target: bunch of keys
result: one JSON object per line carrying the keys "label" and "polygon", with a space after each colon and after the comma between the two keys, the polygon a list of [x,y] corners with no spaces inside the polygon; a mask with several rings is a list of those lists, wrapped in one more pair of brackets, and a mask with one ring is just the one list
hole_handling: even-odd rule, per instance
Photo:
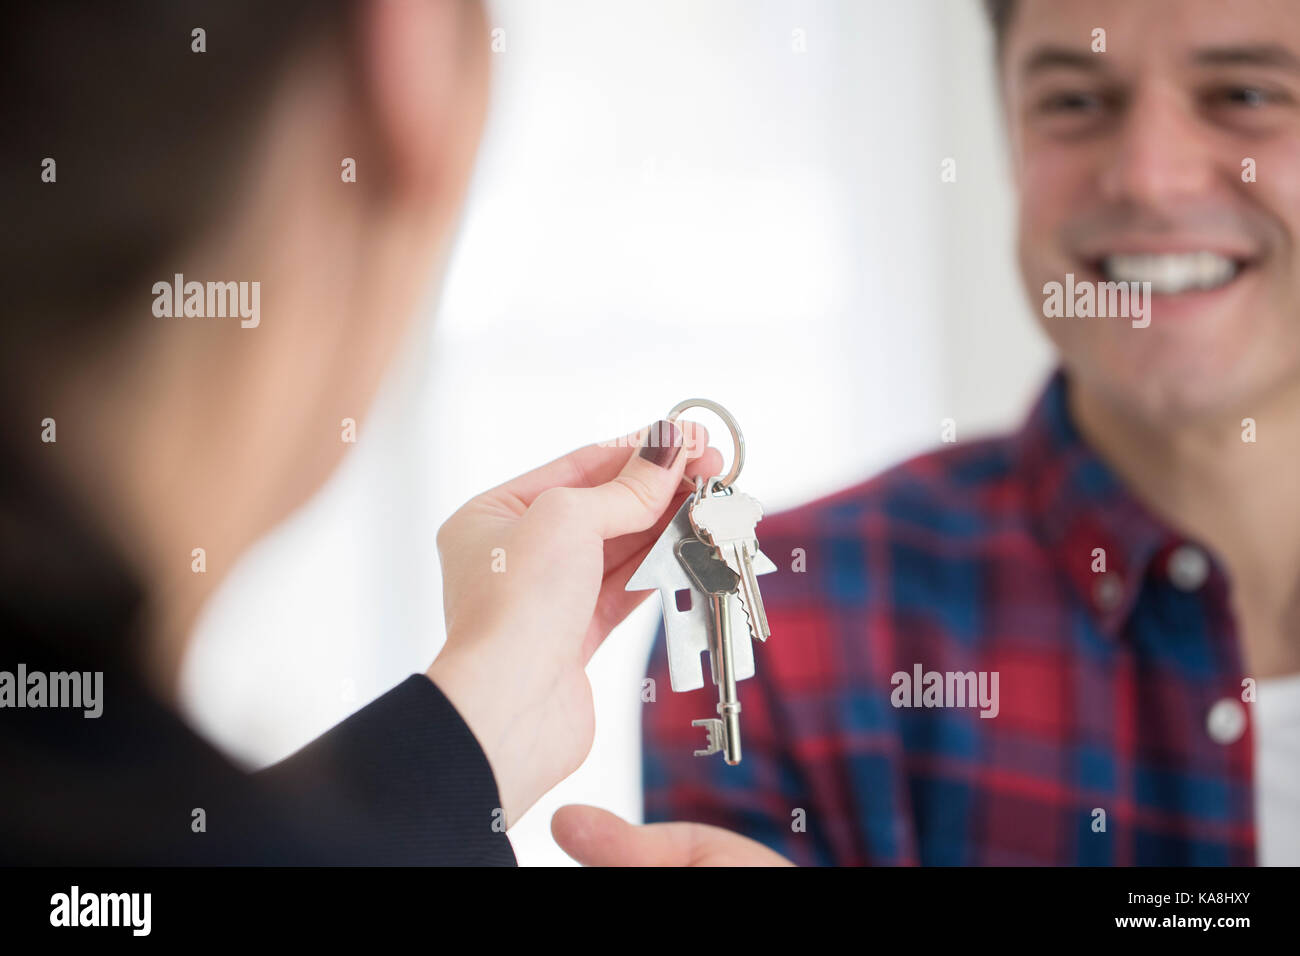
{"label": "bunch of keys", "polygon": [[692,721],[707,730],[707,747],[694,752],[699,757],[722,751],[727,765],[741,762],[739,719],[741,709],[735,682],[754,676],[753,639],[765,643],[770,633],[756,576],[777,570],[774,564],[760,552],[754,530],[764,514],[758,501],[733,487],[744,463],[744,440],[736,421],[721,405],[705,399],[690,399],[676,405],[665,418],[673,422],[688,408],[699,407],[711,410],[724,421],[736,447],[729,472],[720,478],[697,478],[695,491],[684,503],[627,584],[626,591],[658,590],[662,602],[671,684],[676,693],[704,687],[701,654],[707,650],[719,698],[718,717]]}

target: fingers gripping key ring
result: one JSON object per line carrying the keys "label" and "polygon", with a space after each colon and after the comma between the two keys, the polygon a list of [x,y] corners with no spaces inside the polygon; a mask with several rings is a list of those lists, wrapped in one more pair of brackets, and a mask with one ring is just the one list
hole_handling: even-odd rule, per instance
{"label": "fingers gripping key ring", "polygon": [[698,407],[712,411],[723,421],[730,433],[734,444],[734,453],[732,463],[728,472],[714,483],[717,488],[726,489],[733,485],[742,470],[745,456],[745,447],[742,433],[734,417],[722,405],[707,399],[694,398],[681,401],[667,414],[667,420],[674,423],[685,410]]}

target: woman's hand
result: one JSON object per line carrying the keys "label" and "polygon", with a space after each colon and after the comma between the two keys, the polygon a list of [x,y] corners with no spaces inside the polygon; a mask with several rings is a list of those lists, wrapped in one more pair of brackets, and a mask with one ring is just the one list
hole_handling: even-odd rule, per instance
{"label": "woman's hand", "polygon": [[690,490],[682,483],[683,474],[713,476],[721,471],[721,454],[707,445],[707,431],[697,424],[660,422],[618,441],[585,447],[470,500],[441,527],[437,541],[443,572],[447,643],[427,673],[459,711],[483,747],[495,775],[509,826],[548,789],[578,768],[594,738],[594,709],[584,667],[604,638],[649,592],[625,592],[624,586]]}
{"label": "woman's hand", "polygon": [[559,809],[552,818],[552,834],[562,849],[576,861],[589,866],[793,866],[789,860],[756,841],[718,827],[692,823],[662,823],[634,826],[605,810],[589,806],[571,805]]}

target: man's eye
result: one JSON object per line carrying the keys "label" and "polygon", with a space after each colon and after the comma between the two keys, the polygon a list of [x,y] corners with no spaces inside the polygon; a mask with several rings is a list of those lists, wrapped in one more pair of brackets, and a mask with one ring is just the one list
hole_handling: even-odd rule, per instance
{"label": "man's eye", "polygon": [[1248,109],[1258,109],[1268,105],[1286,102],[1287,98],[1285,94],[1259,87],[1247,86],[1230,86],[1211,91],[1208,98],[1212,105],[1217,105]]}
{"label": "man's eye", "polygon": [[1044,96],[1038,103],[1037,110],[1042,113],[1049,114],[1073,114],[1093,112],[1100,110],[1104,104],[1103,98],[1097,94],[1079,91],[1065,91]]}

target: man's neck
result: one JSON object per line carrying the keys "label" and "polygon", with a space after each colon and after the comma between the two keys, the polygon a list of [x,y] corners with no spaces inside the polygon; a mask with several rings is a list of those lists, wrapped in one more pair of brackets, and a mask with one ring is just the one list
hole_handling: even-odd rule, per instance
{"label": "man's neck", "polygon": [[1300,490],[1296,486],[1296,454],[1300,447],[1300,385],[1271,396],[1256,409],[1254,442],[1236,414],[1158,426],[1118,406],[1072,378],[1068,394],[1071,413],[1085,439],[1115,470],[1146,507],[1177,530],[1209,546],[1226,567],[1232,586],[1234,607],[1247,674],[1259,678],[1300,672]]}

